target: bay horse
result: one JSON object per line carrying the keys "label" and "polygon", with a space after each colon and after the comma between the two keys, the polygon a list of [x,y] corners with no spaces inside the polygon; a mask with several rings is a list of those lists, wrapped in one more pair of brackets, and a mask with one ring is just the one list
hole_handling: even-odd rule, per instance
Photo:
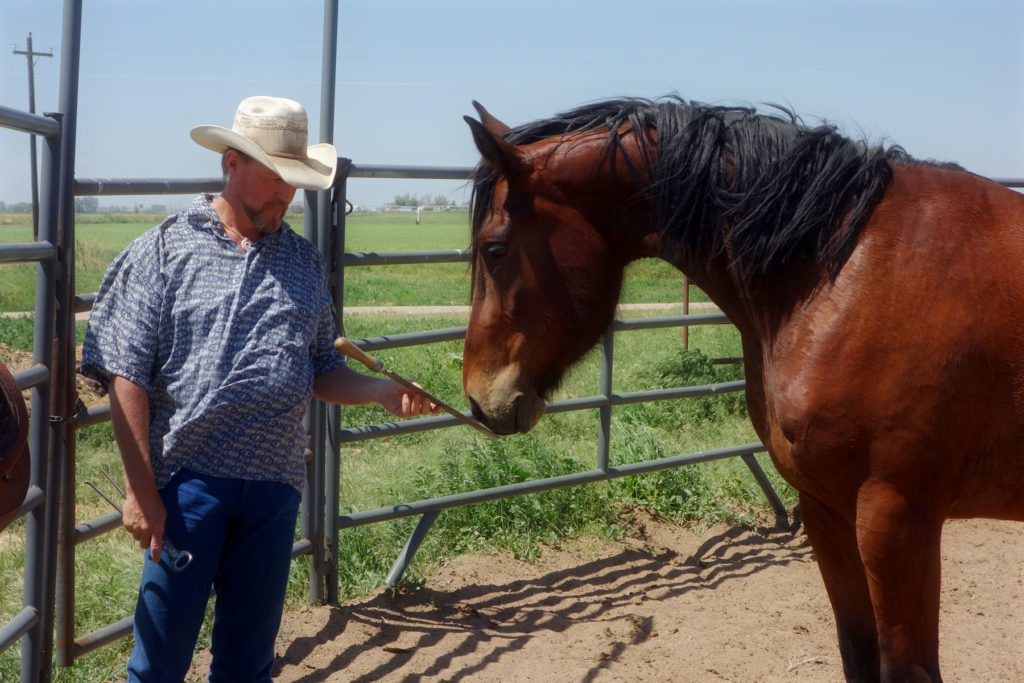
{"label": "bay horse", "polygon": [[675,98],[602,101],[511,129],[474,102],[481,120],[465,117],[482,158],[472,177],[472,307],[464,348],[464,389],[475,416],[501,435],[530,430],[541,417],[547,395],[570,365],[589,349],[612,321],[626,264],[641,257],[660,257],[681,270],[725,312],[741,333],[750,419],[781,475],[799,491],[799,506],[835,615],[844,673],[848,681],[941,681],[938,654],[941,531],[946,518],[986,517],[1024,521],[1024,196],[953,165],[916,161],[899,147],[874,146],[847,138],[826,122],[811,127],[783,107],[766,115],[750,108],[707,106]]}
{"label": "bay horse", "polygon": [[27,443],[29,424],[29,416],[23,396],[14,376],[6,365],[0,361],[0,532],[11,522],[23,503],[29,487],[31,463]]}

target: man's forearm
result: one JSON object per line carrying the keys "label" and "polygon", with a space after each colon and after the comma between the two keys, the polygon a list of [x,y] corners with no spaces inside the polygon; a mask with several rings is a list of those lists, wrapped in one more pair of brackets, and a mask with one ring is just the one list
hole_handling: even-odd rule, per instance
{"label": "man's forearm", "polygon": [[120,451],[125,473],[127,494],[123,510],[123,519],[125,527],[142,546],[151,548],[154,560],[158,562],[166,516],[166,512],[157,489],[150,461],[149,438],[150,419],[148,394],[144,388],[122,377],[113,376],[110,384],[111,414],[115,437]]}
{"label": "man's forearm", "polygon": [[144,388],[125,378],[116,375],[111,378],[110,389],[112,422],[116,441],[120,450],[129,488],[134,488],[148,479],[151,483],[153,477],[150,465],[149,440],[149,396]]}

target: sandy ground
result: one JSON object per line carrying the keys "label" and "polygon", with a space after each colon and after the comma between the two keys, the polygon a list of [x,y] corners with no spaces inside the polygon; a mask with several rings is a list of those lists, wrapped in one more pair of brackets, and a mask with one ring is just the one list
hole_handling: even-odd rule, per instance
{"label": "sandy ground", "polygon": [[[812,551],[801,532],[714,527],[701,534],[649,517],[637,526],[637,537],[616,545],[587,540],[545,550],[539,563],[527,564],[504,554],[462,557],[430,573],[422,589],[400,593],[386,590],[336,606],[311,607],[286,614],[280,632],[275,680],[291,682],[368,681],[839,681],[843,678],[834,632],[834,622]],[[1024,577],[1024,525],[987,520],[951,521],[945,529],[941,626],[941,663],[946,681],[1024,681],[1024,603],[1020,602]],[[209,662],[204,652],[193,669],[198,675]]]}

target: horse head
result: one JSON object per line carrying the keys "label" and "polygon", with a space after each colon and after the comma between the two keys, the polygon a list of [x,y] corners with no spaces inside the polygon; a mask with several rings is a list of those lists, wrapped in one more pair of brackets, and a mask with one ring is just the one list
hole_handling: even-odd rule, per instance
{"label": "horse head", "polygon": [[[463,375],[465,391],[475,416],[501,435],[529,431],[545,411],[545,397],[558,383],[565,369],[592,347],[613,317],[626,262],[644,254],[633,244],[620,237],[626,220],[624,206],[635,200],[635,187],[629,174],[620,172],[630,162],[608,147],[608,130],[545,136],[531,142],[516,144],[516,133],[474,102],[482,121],[465,117],[483,159],[474,176],[472,260],[472,308],[465,342]],[[629,225],[643,223],[632,210]]]}

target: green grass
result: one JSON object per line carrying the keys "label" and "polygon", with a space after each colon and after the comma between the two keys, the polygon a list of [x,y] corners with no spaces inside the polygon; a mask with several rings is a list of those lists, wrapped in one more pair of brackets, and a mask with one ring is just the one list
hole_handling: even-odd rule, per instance
{"label": "green grass", "polygon": [[[430,567],[464,552],[506,549],[525,559],[535,556],[541,545],[584,534],[617,537],[629,532],[622,515],[637,504],[694,527],[722,521],[749,523],[769,505],[744,464],[735,458],[448,510],[441,514],[405,577],[407,584],[419,582]],[[597,410],[547,415],[530,434],[490,440],[465,427],[353,443],[341,448],[340,500],[343,513],[592,469],[596,466]],[[740,393],[617,408],[612,413],[611,461],[620,464],[756,441]],[[683,350],[679,328],[624,332],[615,337],[614,384],[616,392],[732,380],[743,376],[740,366],[714,363],[713,359],[740,356],[739,334],[731,326],[708,326],[690,329],[690,350]],[[76,633],[79,637],[132,613],[141,565],[140,552],[125,531],[118,530],[76,548]],[[404,268],[351,268],[346,274],[347,293],[359,303],[431,304],[468,302],[467,264],[436,264]],[[347,228],[350,250],[460,249],[468,232],[465,214],[426,215],[418,227],[410,215],[349,217]],[[342,597],[353,597],[379,587],[417,519],[404,519],[341,531],[339,545]],[[415,379],[458,409],[467,408],[461,385],[461,341],[378,352],[390,368]],[[102,515],[110,508],[83,481],[103,482],[102,469],[119,476],[120,464],[109,423],[79,430],[76,523]],[[23,521],[0,533],[0,624],[21,610]],[[148,225],[125,223],[81,227],[79,267],[100,275],[108,259]],[[680,301],[683,277],[660,262],[642,261],[630,268],[625,288],[634,301]],[[465,318],[373,314],[348,316],[345,333],[353,338],[464,325]],[[72,669],[55,669],[54,681],[102,681],[122,675],[132,639],[124,639],[80,658]],[[568,372],[554,399],[597,395],[600,357],[595,349]],[[32,327],[29,319],[0,319],[0,338],[14,347],[30,348]],[[289,586],[288,607],[303,605],[308,595],[308,557],[294,561]],[[344,407],[343,426],[390,422],[393,418],[377,406]],[[17,645],[0,655],[0,680],[17,680],[20,652]],[[763,456],[758,457],[787,504],[796,498]],[[208,645],[208,619],[199,647]]]}
{"label": "green grass", "polygon": [[[470,288],[468,263],[351,267],[345,274],[345,306],[414,305],[469,305]],[[351,252],[368,251],[372,252],[463,249],[469,246],[469,219],[465,212],[422,213],[420,225],[415,225],[415,213],[353,214],[346,219],[346,250]],[[105,217],[79,217],[76,226],[76,291],[82,293],[95,292],[109,263],[130,241],[160,221],[162,217],[150,216],[143,220],[131,220],[135,216],[121,216],[106,222],[92,222]],[[621,301],[625,303],[675,302],[682,300],[683,276],[668,264],[656,259],[645,259],[629,265]],[[0,311],[28,311],[34,309],[34,288],[36,268],[35,264],[0,264]],[[22,224],[0,225],[0,242],[31,241],[31,229],[27,220]],[[302,216],[291,216],[288,221],[297,232],[303,232]],[[695,302],[708,299],[694,287],[691,294]]]}

